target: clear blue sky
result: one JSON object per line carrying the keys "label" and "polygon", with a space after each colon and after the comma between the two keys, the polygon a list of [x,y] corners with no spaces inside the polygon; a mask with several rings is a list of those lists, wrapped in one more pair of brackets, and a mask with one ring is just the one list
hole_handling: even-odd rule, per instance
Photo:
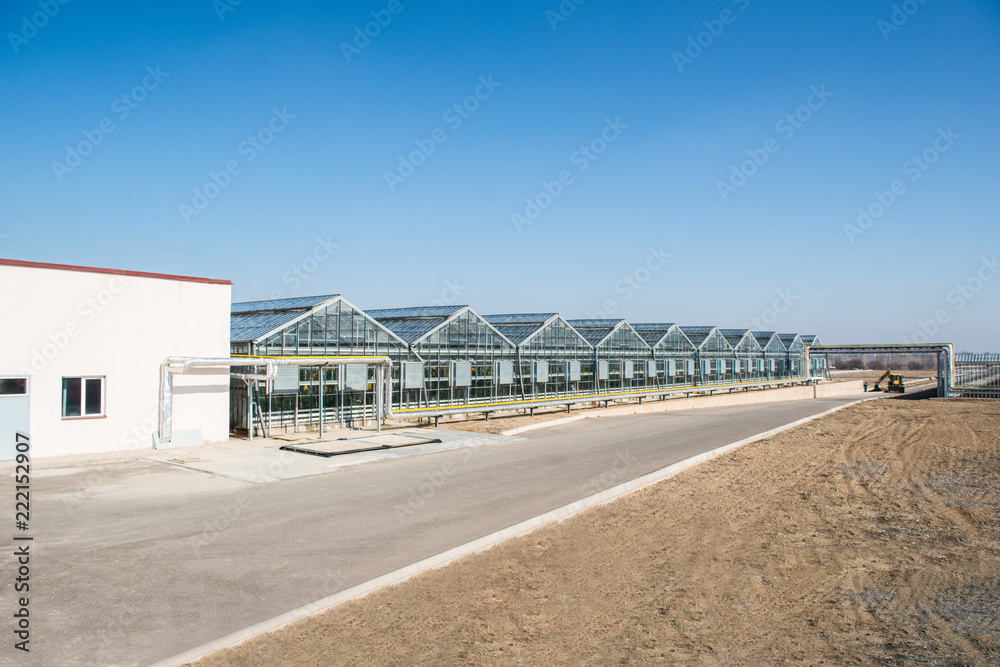
{"label": "clear blue sky", "polygon": [[[413,0],[322,3],[206,0],[160,3],[12,0],[1,5],[0,257],[229,278],[236,300],[338,292],[365,308],[466,302],[482,313],[543,311],[737,327],[756,322],[777,330],[819,334],[828,342],[920,340],[921,324],[967,351],[1000,351],[1000,229],[1000,4],[988,1],[771,3],[753,0],[694,2],[563,2],[545,0],[496,3],[438,3]],[[425,149],[411,175],[405,164],[420,142]],[[536,217],[525,199],[546,205]],[[874,215],[858,224],[859,206]]]}

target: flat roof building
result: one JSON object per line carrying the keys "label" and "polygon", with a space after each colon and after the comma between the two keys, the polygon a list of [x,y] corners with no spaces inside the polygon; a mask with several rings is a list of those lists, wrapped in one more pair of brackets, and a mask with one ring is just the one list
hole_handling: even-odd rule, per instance
{"label": "flat roof building", "polygon": [[[160,364],[169,356],[229,357],[231,282],[223,280],[0,259],[0,309],[6,320],[0,332],[0,461],[14,458],[15,432],[28,431],[33,456],[50,456],[151,448],[158,430],[159,374]],[[206,368],[175,378],[172,447],[228,440],[229,368]]]}

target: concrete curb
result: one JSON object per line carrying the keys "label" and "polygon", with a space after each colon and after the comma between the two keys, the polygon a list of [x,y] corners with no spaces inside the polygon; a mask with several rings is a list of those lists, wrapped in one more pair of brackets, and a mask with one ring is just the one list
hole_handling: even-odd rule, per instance
{"label": "concrete curb", "polygon": [[586,510],[605,504],[674,476],[683,471],[741,447],[826,416],[869,399],[860,399],[717,448],[689,458],[534,517],[417,562],[230,634],[156,663],[152,667],[173,667],[202,658],[214,652],[237,645],[259,635],[276,630],[300,619],[320,613],[345,602],[363,597],[382,588],[401,583],[419,574],[445,566],[463,557],[486,550],[504,541],[525,535],[539,528],[568,519]]}

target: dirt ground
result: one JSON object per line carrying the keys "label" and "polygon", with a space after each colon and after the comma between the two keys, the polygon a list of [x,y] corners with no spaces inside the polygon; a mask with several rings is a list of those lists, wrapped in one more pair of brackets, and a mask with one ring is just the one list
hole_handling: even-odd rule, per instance
{"label": "dirt ground", "polygon": [[[508,430],[537,423],[550,421],[584,413],[603,410],[603,407],[588,407],[573,407],[570,413],[566,412],[565,406],[546,409],[536,409],[534,415],[515,412],[504,413],[486,420],[481,414],[473,413],[466,415],[447,417],[442,417],[438,423],[441,428],[482,433],[499,434]],[[863,380],[868,378],[859,373],[856,377],[852,375],[834,377],[833,381],[850,380]],[[871,380],[877,379],[882,373],[872,372]],[[423,426],[434,423],[425,420]],[[685,400],[680,397],[671,400]],[[918,375],[912,377],[927,377]],[[912,378],[906,374],[905,378]]]}
{"label": "dirt ground", "polygon": [[[833,371],[831,374],[832,379],[836,381],[841,380],[865,380],[873,382],[881,377],[885,371]],[[932,378],[936,375],[936,371],[922,370],[908,371],[910,370],[898,371],[893,370],[894,373],[900,373],[903,377],[904,381],[912,381],[920,379]]]}
{"label": "dirt ground", "polygon": [[929,664],[952,665],[1000,663],[1000,401],[908,400],[893,398],[858,405],[713,460],[659,484],[583,514],[206,658],[199,665],[451,664],[699,664]]}

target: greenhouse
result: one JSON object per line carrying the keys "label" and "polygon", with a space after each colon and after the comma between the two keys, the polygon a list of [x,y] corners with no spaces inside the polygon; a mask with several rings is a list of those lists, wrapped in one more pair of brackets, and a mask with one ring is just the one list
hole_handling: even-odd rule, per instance
{"label": "greenhouse", "polygon": [[516,346],[469,306],[433,306],[366,311],[368,315],[405,342],[418,359],[404,366],[401,385],[393,394],[397,409],[415,409],[488,402],[518,397],[518,390],[514,381],[513,365],[516,359]]}
{"label": "greenhouse", "polygon": [[[621,319],[566,320],[557,313],[500,314],[483,317],[466,305],[436,306],[362,311],[338,294],[231,304],[231,354],[236,355],[309,359],[325,366],[277,366],[277,377],[263,382],[260,367],[237,368],[231,383],[231,430],[246,433],[252,421],[265,431],[271,426],[296,428],[321,423],[350,425],[376,417],[376,383],[382,372],[376,365],[388,358],[391,368],[387,390],[393,411],[402,414],[570,398],[650,392],[706,385],[792,379],[789,368],[798,368],[804,345],[820,343],[817,337],[669,323],[629,323]],[[827,372],[824,357],[811,360],[816,376]]]}
{"label": "greenhouse", "polygon": [[630,325],[643,339],[652,350],[653,358],[657,365],[658,374],[666,386],[692,384],[695,374],[695,347],[675,323],[639,323]]}
{"label": "greenhouse", "polygon": [[735,356],[732,347],[716,326],[681,326],[681,330],[696,348],[696,371],[698,375],[698,384],[715,384],[733,381],[733,363]]}
{"label": "greenhouse", "polygon": [[761,347],[748,329],[721,329],[720,332],[732,348],[735,358],[734,378],[739,381],[752,381],[761,377],[763,364],[759,363],[762,353]]}
{"label": "greenhouse", "polygon": [[595,393],[630,390],[656,387],[658,380],[656,369],[651,350],[644,340],[625,320],[596,319],[569,320],[568,324],[578,331],[594,348],[594,362],[597,379]]}
{"label": "greenhouse", "polygon": [[[239,303],[232,304],[230,321],[231,353],[235,355],[286,357],[390,357],[395,376],[404,363],[418,360],[406,342],[339,295],[320,296]],[[316,367],[281,367],[276,381],[260,384],[234,378],[231,383],[230,417],[231,431],[239,433],[247,431],[251,407],[255,406],[254,417],[269,425],[292,426],[319,423],[321,402],[323,421],[347,424],[374,417],[373,369],[367,364],[360,362],[342,366]]]}
{"label": "greenhouse", "polygon": [[786,350],[786,377],[796,377],[802,375],[803,371],[801,367],[803,354],[803,343],[801,338],[798,334],[790,333],[778,334],[779,340]]}
{"label": "greenhouse", "polygon": [[[818,355],[814,357],[810,357],[810,377],[829,377],[828,359],[826,355]],[[804,346],[822,345],[822,342],[817,335],[802,335],[801,339]]]}
{"label": "greenhouse", "polygon": [[776,332],[767,332],[753,331],[753,335],[761,349],[761,359],[764,363],[763,378],[770,380],[780,379],[785,376],[785,370],[787,363],[787,349],[780,341]]}
{"label": "greenhouse", "polygon": [[485,320],[492,325],[517,347],[516,361],[517,385],[521,399],[593,392],[594,348],[582,335],[557,314],[553,313],[538,314],[510,314],[485,316]]}

